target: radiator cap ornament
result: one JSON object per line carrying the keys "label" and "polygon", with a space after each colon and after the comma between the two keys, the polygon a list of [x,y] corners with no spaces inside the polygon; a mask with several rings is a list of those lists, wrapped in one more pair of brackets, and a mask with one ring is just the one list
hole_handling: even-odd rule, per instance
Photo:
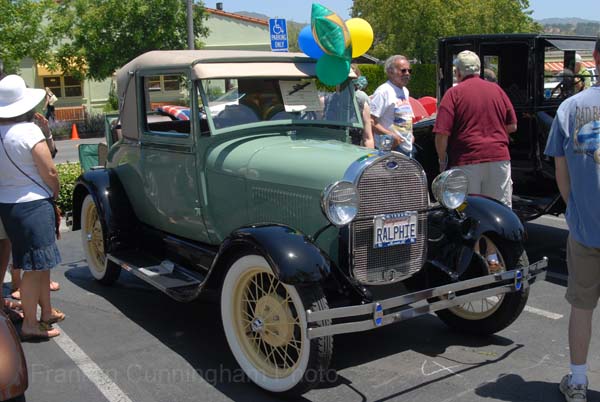
{"label": "radiator cap ornament", "polygon": [[380,146],[380,150],[386,152],[391,152],[393,144],[393,139],[391,135],[383,135],[381,139]]}

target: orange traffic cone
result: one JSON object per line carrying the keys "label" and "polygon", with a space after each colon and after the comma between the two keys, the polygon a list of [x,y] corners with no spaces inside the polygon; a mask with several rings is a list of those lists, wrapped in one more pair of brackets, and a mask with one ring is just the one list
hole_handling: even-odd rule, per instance
{"label": "orange traffic cone", "polygon": [[78,133],[77,128],[75,123],[73,123],[72,126],[71,140],[78,140],[80,139]]}

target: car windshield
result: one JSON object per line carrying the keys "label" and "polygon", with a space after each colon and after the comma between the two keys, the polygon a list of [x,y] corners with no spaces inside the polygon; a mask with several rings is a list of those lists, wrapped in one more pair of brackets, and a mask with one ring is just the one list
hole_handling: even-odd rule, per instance
{"label": "car windshield", "polygon": [[344,127],[360,126],[362,122],[357,115],[352,86],[347,82],[332,91],[319,91],[316,78],[267,78],[231,78],[229,79],[213,79],[200,81],[209,103],[204,113],[212,120],[216,130],[255,123],[267,125],[284,124],[319,124]]}

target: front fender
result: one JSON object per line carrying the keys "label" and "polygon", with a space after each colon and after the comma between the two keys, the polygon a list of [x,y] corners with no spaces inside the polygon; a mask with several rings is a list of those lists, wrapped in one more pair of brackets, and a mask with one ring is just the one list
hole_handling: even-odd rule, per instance
{"label": "front fender", "polygon": [[4,313],[0,313],[0,400],[4,401],[24,394],[28,386],[28,378],[27,367],[20,341],[12,324]]}
{"label": "front fender", "polygon": [[331,263],[327,255],[309,239],[306,235],[301,232],[286,226],[277,224],[266,224],[240,228],[229,235],[223,243],[213,264],[213,268],[217,266],[237,249],[245,249],[249,247],[262,255],[269,263],[275,274],[281,282],[291,285],[322,282],[331,273]]}
{"label": "front fender", "polygon": [[516,241],[520,242],[524,240],[525,229],[516,214],[509,208],[500,202],[484,196],[474,195],[467,197],[466,208],[462,211],[466,216],[477,223],[473,225],[469,233],[468,238],[464,238],[464,242],[458,253],[456,271],[460,276],[465,272],[471,263],[474,255],[474,247],[477,240],[485,233],[494,233],[501,238],[512,241]]}
{"label": "front fender", "polygon": [[105,246],[105,251],[110,252],[120,239],[135,238],[134,233],[138,222],[128,197],[116,173],[110,169],[92,169],[81,175],[75,183],[73,194],[73,230],[81,230],[81,209],[83,201],[88,194],[93,197],[103,229]]}
{"label": "front fender", "polygon": [[524,241],[525,230],[517,215],[509,208],[499,201],[486,197],[477,195],[467,197],[467,205],[463,213],[469,217],[478,221],[479,223],[472,233],[474,238],[476,239],[486,232],[491,232],[495,233],[502,238],[512,241]]}

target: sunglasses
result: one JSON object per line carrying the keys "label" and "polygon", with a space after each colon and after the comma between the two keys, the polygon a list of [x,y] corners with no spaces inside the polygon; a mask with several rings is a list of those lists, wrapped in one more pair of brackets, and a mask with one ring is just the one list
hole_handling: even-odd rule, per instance
{"label": "sunglasses", "polygon": [[409,69],[404,68],[399,70],[401,71],[400,72],[403,74],[409,73],[410,74],[412,73],[412,69],[408,68]]}

